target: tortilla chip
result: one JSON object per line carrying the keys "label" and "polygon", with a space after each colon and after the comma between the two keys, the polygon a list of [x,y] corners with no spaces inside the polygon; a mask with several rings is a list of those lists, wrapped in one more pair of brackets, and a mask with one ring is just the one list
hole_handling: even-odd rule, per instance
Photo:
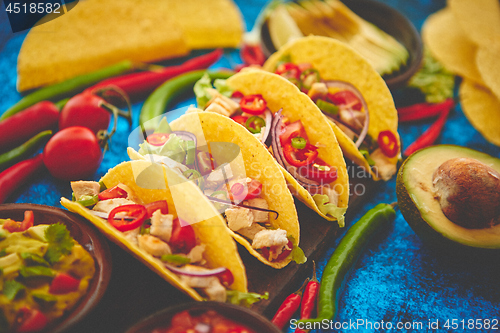
{"label": "tortilla chip", "polygon": [[[263,66],[265,70],[273,72],[282,56],[289,55],[293,63],[311,63],[313,67],[318,70],[322,79],[327,80],[339,80],[351,83],[360,91],[367,104],[370,119],[367,133],[376,140],[381,131],[389,130],[397,135],[399,146],[401,147],[399,136],[397,132],[398,124],[397,112],[391,93],[384,80],[368,62],[353,49],[347,45],[334,39],[317,36],[310,36],[290,42],[269,58]],[[352,140],[336,125],[332,121],[328,121],[333,130],[345,156],[352,161],[370,171],[374,179],[378,180],[377,176],[371,169],[366,159],[359,151]],[[390,159],[392,163],[396,164],[399,156]]]}
{"label": "tortilla chip", "polygon": [[458,23],[465,34],[477,45],[488,47],[495,41],[500,40],[500,2],[497,0],[476,0],[472,1],[468,0],[448,0],[447,4],[456,19],[453,24]]}
{"label": "tortilla chip", "polygon": [[486,140],[500,147],[500,100],[487,88],[464,78],[460,86],[459,92],[462,110],[470,122],[483,136]]}
{"label": "tortilla chip", "polygon": [[[143,204],[159,200],[167,200],[169,207],[169,213],[191,224],[200,243],[206,245],[204,256],[208,267],[212,268],[221,267],[226,267],[233,273],[234,281],[230,288],[243,292],[247,292],[247,282],[245,269],[242,261],[238,254],[236,245],[225,226],[225,222],[211,204],[204,196],[197,186],[172,171],[157,164],[146,161],[134,161],[130,162],[124,162],[111,169],[101,180],[108,188],[121,183],[126,185],[134,192],[134,196],[140,199],[139,203]],[[94,224],[105,236],[130,253],[167,281],[196,300],[203,300],[202,296],[192,288],[182,283],[179,277],[163,266],[159,260],[141,250],[138,246],[130,242],[121,232],[117,230],[104,220],[94,215],[86,208],[75,202],[62,198],[60,203],[69,210],[79,214]],[[146,175],[160,174],[160,177],[151,177],[151,182],[147,184],[141,183],[139,187],[136,180],[143,170],[149,170],[153,168],[152,174],[146,171]],[[170,186],[165,182],[166,178],[171,182]],[[195,201],[197,209],[192,209]],[[146,186],[151,188],[147,189],[140,186]]]}
{"label": "tortilla chip", "polygon": [[476,55],[476,64],[481,75],[485,83],[491,90],[495,94],[498,99],[500,99],[500,63],[498,58],[500,54],[500,39],[498,44],[493,44],[486,46],[480,46]]}
{"label": "tortilla chip", "polygon": [[[349,197],[349,183],[346,165],[335,135],[327,122],[325,117],[312,101],[293,84],[281,76],[259,70],[253,69],[238,73],[228,79],[227,83],[233,90],[241,92],[245,95],[250,94],[261,94],[266,101],[269,109],[274,113],[282,109],[282,114],[292,122],[300,120],[307,132],[310,142],[318,147],[319,157],[329,165],[337,167],[338,178],[329,187],[336,189],[339,194],[339,200],[338,207],[347,209]],[[298,194],[298,198],[324,218],[332,221],[336,219],[323,214],[318,208],[310,193],[297,182],[285,169],[281,168],[287,181]]]}
{"label": "tortilla chip", "polygon": [[[187,131],[196,135],[198,143],[206,141],[212,149],[212,156],[214,152],[212,143],[232,143],[239,147],[242,159],[236,158],[230,164],[233,174],[245,175],[262,183],[263,187],[261,196],[267,200],[270,209],[278,212],[279,216],[276,220],[271,213],[269,221],[273,228],[280,228],[286,230],[288,236],[292,236],[298,246],[300,241],[300,228],[293,198],[290,192],[280,169],[272,156],[258,140],[249,132],[245,128],[228,118],[218,114],[199,110],[199,112],[190,112],[171,122],[170,127],[175,131]],[[254,249],[248,240],[228,229],[227,230],[231,233],[237,242],[241,244],[254,256],[267,265],[278,269],[286,266],[291,261],[290,257],[278,262],[270,262]]]}
{"label": "tortilla chip", "polygon": [[440,62],[450,71],[460,76],[465,77],[478,83],[484,84],[480,74],[477,68],[475,59],[477,50],[477,45],[470,40],[457,22],[457,20],[450,8],[445,8],[427,17],[422,27],[422,38],[425,45],[436,59]]}

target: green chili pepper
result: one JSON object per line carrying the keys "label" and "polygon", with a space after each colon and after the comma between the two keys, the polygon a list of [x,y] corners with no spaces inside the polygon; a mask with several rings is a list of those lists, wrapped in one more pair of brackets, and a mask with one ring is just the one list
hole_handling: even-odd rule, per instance
{"label": "green chili pepper", "polygon": [[315,82],[320,82],[321,78],[318,70],[311,68],[309,68],[305,70],[300,74],[300,80],[302,83],[302,88],[309,90]]}
{"label": "green chili pepper", "polygon": [[266,126],[266,123],[264,119],[258,116],[252,116],[247,119],[247,120],[245,124],[245,127],[252,133],[256,134],[261,132],[262,127]]}
{"label": "green chili pepper", "polygon": [[204,180],[204,179],[200,173],[200,172],[194,169],[190,169],[185,171],[184,170],[183,174],[186,178],[190,180],[194,180],[199,188],[203,190]]}
{"label": "green chili pepper", "polygon": [[291,139],[291,143],[292,147],[296,148],[297,149],[303,149],[306,147],[307,143],[306,139],[302,137],[298,136]]}
{"label": "green chili pepper", "polygon": [[63,108],[69,100],[71,98],[66,98],[64,99],[63,99],[55,103],[56,107],[60,110],[64,109]]}
{"label": "green chili pepper", "polygon": [[335,250],[328,262],[324,270],[322,277],[319,291],[318,308],[318,314],[317,318],[303,321],[304,322],[320,322],[325,319],[332,320],[336,313],[339,293],[345,277],[354,265],[372,235],[376,232],[388,226],[391,221],[395,218],[395,211],[392,205],[381,203],[370,210],[356,223],[349,229]]}
{"label": "green chili pepper", "polygon": [[332,115],[337,115],[339,111],[339,107],[334,104],[328,102],[321,99],[318,99],[316,102],[317,105],[320,110],[324,112],[328,113]]}
{"label": "green chili pepper", "polygon": [[190,259],[184,256],[180,255],[177,255],[171,254],[169,255],[162,255],[160,259],[164,262],[165,262],[176,265],[183,265],[188,264],[190,263]]}
{"label": "green chili pepper", "polygon": [[11,150],[0,155],[0,170],[4,170],[10,166],[18,162],[32,153],[38,148],[40,147],[44,140],[51,136],[53,131],[48,130],[39,133],[21,145]]}
{"label": "green chili pepper", "polygon": [[95,196],[82,196],[79,201],[78,199],[76,202],[86,207],[94,205],[99,201],[98,195],[93,195]]}
{"label": "green chili pepper", "polygon": [[[149,121],[163,114],[165,110],[174,99],[183,94],[193,89],[195,83],[202,78],[206,70],[195,70],[175,77],[166,81],[160,86],[148,97],[144,103],[140,114],[139,123],[143,126]],[[210,70],[209,75],[212,80],[217,79],[226,79],[234,74],[234,72],[228,71],[211,72]],[[148,124],[148,129],[156,128],[156,124]]]}
{"label": "green chili pepper", "polygon": [[92,85],[106,78],[118,75],[133,69],[133,63],[129,61],[124,61],[114,65],[86,74],[81,75],[56,84],[41,88],[32,93],[27,95],[8,109],[0,116],[0,120],[3,120],[24,109],[41,101],[67,97]]}

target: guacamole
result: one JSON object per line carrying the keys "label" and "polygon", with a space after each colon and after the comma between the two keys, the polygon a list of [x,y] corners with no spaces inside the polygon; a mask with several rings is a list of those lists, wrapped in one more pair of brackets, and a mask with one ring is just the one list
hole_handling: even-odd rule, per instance
{"label": "guacamole", "polygon": [[0,332],[36,332],[44,329],[54,320],[64,315],[64,313],[73,307],[86,292],[95,271],[94,261],[91,255],[71,237],[65,225],[58,223],[47,225],[42,224],[33,226],[32,222],[26,226],[26,216],[24,222],[16,222],[8,219],[0,221]]}

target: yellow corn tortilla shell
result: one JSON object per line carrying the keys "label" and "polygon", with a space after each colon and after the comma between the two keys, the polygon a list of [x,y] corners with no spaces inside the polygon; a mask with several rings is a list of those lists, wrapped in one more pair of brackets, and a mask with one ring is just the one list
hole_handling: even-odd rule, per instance
{"label": "yellow corn tortilla shell", "polygon": [[496,95],[497,99],[500,99],[500,64],[499,60],[500,50],[500,39],[497,44],[493,44],[488,46],[480,46],[476,55],[476,64],[479,71],[485,84],[490,88],[492,92]]}
{"label": "yellow corn tortilla shell", "polygon": [[500,101],[488,88],[475,83],[465,78],[460,85],[459,92],[462,110],[467,118],[474,128],[478,130],[486,140],[500,147]]}
{"label": "yellow corn tortilla shell", "polygon": [[[267,103],[267,107],[274,113],[282,109],[282,114],[292,122],[300,120],[304,126],[310,142],[318,148],[318,156],[328,164],[337,168],[337,179],[328,185],[339,193],[338,207],[347,209],[349,197],[349,181],[345,161],[335,135],[325,117],[308,96],[304,94],[293,84],[281,76],[260,70],[254,69],[235,74],[227,80],[228,86],[235,91],[241,91],[244,95],[251,94],[261,94]],[[280,166],[286,180],[291,187],[292,192],[303,202],[324,218],[331,221],[336,219],[321,212],[310,193],[295,180],[284,168]],[[245,132],[250,134],[242,125],[241,127]],[[343,221],[338,221],[341,226]]]}
{"label": "yellow corn tortilla shell", "polygon": [[[169,213],[191,224],[195,232],[199,244],[205,244],[204,258],[209,268],[226,267],[233,273],[234,281],[230,288],[243,292],[247,292],[247,281],[245,269],[237,250],[236,244],[228,232],[223,219],[195,185],[172,171],[158,164],[147,161],[133,161],[121,163],[112,169],[100,180],[109,188],[121,183],[127,185],[132,191],[138,203],[144,204],[160,200],[167,200],[169,207]],[[107,221],[92,214],[90,210],[79,204],[61,197],[61,204],[69,210],[82,216],[94,224],[105,236],[141,261],[152,270],[174,286],[194,299],[199,301],[203,300],[202,296],[194,289],[184,284],[178,276],[163,266],[160,261],[142,250],[124,237],[123,233],[111,226]],[[149,183],[138,185],[135,180],[143,171]],[[166,179],[177,184],[170,186],[166,183]],[[195,203],[197,209],[192,209]]]}
{"label": "yellow corn tortilla shell", "polygon": [[488,47],[495,41],[500,40],[500,2],[497,0],[476,0],[472,1],[468,0],[448,0],[447,4],[456,19],[454,23],[459,25],[466,35],[477,45]]}
{"label": "yellow corn tortilla shell", "polygon": [[424,44],[435,58],[440,62],[450,71],[460,76],[465,77],[478,83],[482,83],[483,81],[477,68],[475,59],[477,50],[477,45],[470,40],[457,22],[457,20],[450,8],[447,7],[429,16],[423,24],[421,33]]}
{"label": "yellow corn tortilla shell", "polygon": [[73,9],[61,16],[50,21],[51,16],[41,19],[49,22],[33,27],[27,35],[22,45],[18,59],[18,91],[23,91],[63,81],[78,75],[85,74],[124,60],[136,62],[151,62],[186,55],[191,49],[223,47],[235,47],[240,43],[243,30],[243,22],[239,10],[231,0],[188,0],[184,1],[172,0],[150,0],[146,1],[124,0],[85,0],[78,3]]}
{"label": "yellow corn tortilla shell", "polygon": [[[198,111],[200,112],[190,112],[171,122],[172,131],[188,131],[197,136],[198,145],[202,142],[226,142],[236,144],[240,149],[242,159],[235,159],[235,164],[231,163],[233,174],[239,168],[246,176],[261,182],[263,186],[261,197],[267,200],[270,209],[278,212],[279,216],[276,220],[273,213],[269,214],[269,222],[273,228],[280,228],[287,231],[287,236],[291,236],[295,239],[296,245],[300,246],[300,229],[294,201],[279,167],[272,156],[262,144],[249,132],[242,126],[226,117],[215,113]],[[269,261],[253,248],[248,240],[227,228],[237,242],[244,246],[252,255],[265,264],[278,269],[285,267],[291,260],[291,256],[281,261]]]}
{"label": "yellow corn tortilla shell", "polygon": [[[266,61],[263,68],[273,73],[282,56],[289,55],[292,63],[309,63],[318,70],[322,79],[327,80],[341,80],[352,84],[361,92],[367,104],[369,117],[368,135],[377,140],[380,131],[389,130],[395,134],[398,140],[399,147],[401,147],[398,131],[398,116],[391,93],[384,80],[370,64],[352,48],[345,44],[332,38],[317,36],[308,36],[288,43]],[[365,158],[356,147],[354,142],[332,121],[325,117],[332,128],[341,147],[345,157],[369,171],[375,180],[379,179],[370,166]],[[396,166],[400,153],[396,157],[389,159]]]}

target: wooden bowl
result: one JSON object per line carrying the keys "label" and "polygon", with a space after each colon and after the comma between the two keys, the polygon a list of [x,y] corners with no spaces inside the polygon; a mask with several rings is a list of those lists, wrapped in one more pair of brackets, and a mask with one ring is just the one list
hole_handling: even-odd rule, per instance
{"label": "wooden bowl", "polygon": [[42,332],[60,333],[69,329],[78,322],[85,318],[86,315],[95,307],[102,297],[106,289],[111,276],[111,269],[112,265],[110,252],[108,244],[102,235],[88,222],[76,214],[54,207],[36,204],[18,203],[13,204],[4,204],[0,205],[0,218],[10,218],[21,222],[24,218],[24,211],[31,210],[34,214],[34,224],[49,224],[59,222],[65,225],[74,239],[88,251],[93,258],[95,263],[96,269],[94,276],[89,285],[87,292],[79,301],[76,306],[62,317],[50,324]]}

